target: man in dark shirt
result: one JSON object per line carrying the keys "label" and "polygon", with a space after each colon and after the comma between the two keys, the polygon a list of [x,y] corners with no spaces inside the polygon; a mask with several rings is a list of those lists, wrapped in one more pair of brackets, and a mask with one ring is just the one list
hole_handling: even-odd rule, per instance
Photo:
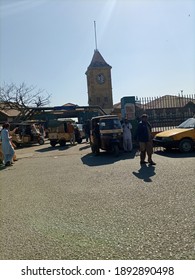
{"label": "man in dark shirt", "polygon": [[148,163],[151,165],[155,165],[155,161],[154,163],[152,159],[153,149],[153,145],[151,131],[151,126],[149,122],[148,121],[148,117],[145,113],[141,116],[141,120],[138,125],[137,133],[137,137],[139,142],[140,152],[140,164],[144,164],[147,163],[145,160],[146,156],[146,152],[148,157]]}
{"label": "man in dark shirt", "polygon": [[100,132],[99,123],[96,122],[94,126],[94,128],[92,132],[94,140],[94,142],[95,154],[97,155],[99,154],[100,144]]}
{"label": "man in dark shirt", "polygon": [[85,134],[86,142],[90,141],[90,120],[87,120],[83,127],[84,129]]}

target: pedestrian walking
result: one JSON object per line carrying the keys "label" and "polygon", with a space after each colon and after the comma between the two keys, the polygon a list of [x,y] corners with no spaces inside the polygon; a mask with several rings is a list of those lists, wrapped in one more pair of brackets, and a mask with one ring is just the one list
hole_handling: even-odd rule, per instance
{"label": "pedestrian walking", "polygon": [[73,124],[70,122],[68,122],[67,125],[67,131],[70,135],[70,144],[73,145],[75,144],[75,132]]}
{"label": "pedestrian walking", "polygon": [[125,119],[123,125],[122,123],[123,133],[123,147],[125,152],[131,152],[132,150],[132,135],[131,131],[132,127],[131,123],[127,120],[129,119]]}
{"label": "pedestrian walking", "polygon": [[11,142],[11,137],[9,135],[9,129],[10,127],[9,123],[5,123],[3,126],[3,130],[2,128],[1,133],[2,149],[4,160],[4,161],[5,166],[9,166],[12,165],[13,158],[14,156],[14,149]]}
{"label": "pedestrian walking", "polygon": [[86,141],[87,143],[90,139],[90,120],[87,120],[85,124],[84,125],[84,129]]}
{"label": "pedestrian walking", "polygon": [[12,146],[14,150],[14,152],[13,161],[11,162],[13,162],[18,161],[15,150],[16,146],[13,142],[12,140],[11,142]]}
{"label": "pedestrian walking", "polygon": [[39,131],[42,137],[45,138],[45,134],[44,125],[40,124],[39,127]]}
{"label": "pedestrian walking", "polygon": [[153,146],[151,130],[151,126],[149,122],[148,121],[148,117],[145,113],[141,116],[141,120],[138,125],[137,134],[137,138],[139,142],[140,154],[140,165],[148,163],[145,160],[146,156],[147,153],[148,158],[148,162],[151,165],[156,165],[156,164],[152,159],[153,150]]}

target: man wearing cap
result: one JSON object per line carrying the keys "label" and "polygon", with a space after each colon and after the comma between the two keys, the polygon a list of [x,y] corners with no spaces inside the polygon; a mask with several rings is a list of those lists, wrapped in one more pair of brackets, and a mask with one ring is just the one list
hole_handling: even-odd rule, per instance
{"label": "man wearing cap", "polygon": [[145,113],[141,116],[141,120],[138,125],[137,133],[137,137],[139,142],[140,152],[140,163],[141,165],[147,163],[145,160],[146,156],[146,152],[147,153],[148,159],[148,163],[151,165],[156,165],[156,164],[152,159],[153,149],[153,145],[151,131],[151,126],[149,122],[148,121],[148,117]]}

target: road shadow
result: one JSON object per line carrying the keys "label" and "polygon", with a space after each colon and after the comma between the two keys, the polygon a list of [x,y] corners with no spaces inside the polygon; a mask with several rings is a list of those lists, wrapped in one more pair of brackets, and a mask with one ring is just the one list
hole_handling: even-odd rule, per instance
{"label": "road shadow", "polygon": [[119,155],[120,156],[115,156],[111,153],[109,153],[105,151],[102,151],[98,154],[100,155],[95,155],[92,153],[90,153],[81,157],[83,164],[90,166],[98,166],[112,164],[118,161],[130,159],[132,159],[134,158],[136,154],[136,150],[134,150],[130,153],[124,153],[122,150]]}
{"label": "road shadow", "polygon": [[195,151],[193,151],[189,153],[183,153],[176,149],[172,149],[171,151],[163,150],[158,150],[154,151],[156,155],[157,154],[161,156],[173,158],[188,158],[195,157]]}
{"label": "road shadow", "polygon": [[4,164],[0,164],[0,170],[2,170],[6,169],[6,166]]}
{"label": "road shadow", "polygon": [[27,144],[29,143],[21,145],[15,147],[14,149],[17,150],[19,150],[27,148],[36,147],[37,146],[38,147],[41,145],[37,143],[33,144]]}
{"label": "road shadow", "polygon": [[0,171],[5,170],[9,171],[7,170],[13,170],[14,168],[14,164],[13,164],[9,166],[5,166],[4,164],[0,164]]}
{"label": "road shadow", "polygon": [[151,176],[152,177],[157,174],[155,172],[155,168],[154,166],[143,164],[145,165],[141,165],[141,167],[138,171],[138,172],[133,171],[132,174],[138,178],[139,179],[149,183],[152,182]]}
{"label": "road shadow", "polygon": [[71,146],[73,145],[67,144],[64,146],[60,146],[58,145],[54,147],[50,146],[45,148],[36,149],[35,152],[43,153],[46,152],[50,151],[55,150],[63,151],[68,149],[74,146]]}
{"label": "road shadow", "polygon": [[[79,148],[80,151],[88,149],[91,147],[90,144],[88,144]],[[84,144],[84,143],[83,142],[83,144]],[[85,144],[86,144],[86,143],[85,142]]]}

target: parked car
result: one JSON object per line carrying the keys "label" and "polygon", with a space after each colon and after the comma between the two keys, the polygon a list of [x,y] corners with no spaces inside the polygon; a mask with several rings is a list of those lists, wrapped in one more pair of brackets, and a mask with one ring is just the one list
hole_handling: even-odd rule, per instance
{"label": "parked car", "polygon": [[178,149],[182,152],[190,152],[194,149],[195,145],[195,118],[189,118],[178,126],[178,127],[158,133],[156,135],[153,140],[155,146],[163,147],[169,150],[173,148],[177,148]]}

